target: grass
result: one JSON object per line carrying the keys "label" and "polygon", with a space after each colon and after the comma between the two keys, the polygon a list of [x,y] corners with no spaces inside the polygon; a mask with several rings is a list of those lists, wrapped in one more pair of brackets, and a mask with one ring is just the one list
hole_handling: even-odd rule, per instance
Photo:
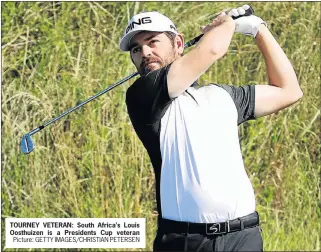
{"label": "grass", "polygon": [[[200,26],[210,21],[210,15],[226,8],[244,4],[238,2],[11,2],[2,2],[2,150],[1,154],[2,176],[2,249],[4,245],[4,221],[6,217],[93,217],[143,217],[147,219],[146,250],[151,250],[156,228],[154,177],[148,156],[132,127],[126,112],[125,97],[126,89],[133,83],[134,78],[35,135],[36,150],[28,156],[21,154],[19,147],[21,137],[26,133],[135,71],[128,55],[118,50],[118,42],[129,19],[135,12],[157,10],[169,16],[188,40],[198,35]],[[252,2],[257,14],[267,21],[270,29],[294,65],[304,96],[299,103],[276,114],[243,124],[239,129],[244,162],[256,193],[257,206],[262,222],[264,245],[265,251],[304,250],[321,250],[320,239],[321,226],[320,173],[320,2]],[[200,83],[262,84],[267,83],[264,61],[252,39],[235,33],[227,55],[207,71],[200,79]]]}

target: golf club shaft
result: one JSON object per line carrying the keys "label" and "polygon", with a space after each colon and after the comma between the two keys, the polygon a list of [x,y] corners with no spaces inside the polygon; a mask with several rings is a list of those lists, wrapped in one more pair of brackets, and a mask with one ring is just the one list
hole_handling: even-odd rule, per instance
{"label": "golf club shaft", "polygon": [[30,136],[36,133],[41,130],[45,127],[65,116],[79,108],[91,101],[95,99],[105,93],[109,91],[128,80],[137,75],[138,75],[138,72],[136,72],[132,74],[119,81],[105,89],[81,103],[56,117],[29,132]]}
{"label": "golf club shaft", "polygon": [[[138,72],[135,72],[116,83],[103,90],[97,94],[91,97],[85,101],[72,108],[58,116],[54,118],[40,126],[27,133],[31,136],[44,128],[49,125],[55,122],[61,118],[65,116],[79,108],[91,101],[97,98],[103,94],[113,89],[114,88],[130,79],[139,74]],[[204,34],[202,34],[187,42],[184,46],[185,49],[197,43],[201,38]],[[244,16],[248,16],[254,13],[254,11],[251,7],[245,12]],[[239,17],[233,18],[235,17],[231,18],[236,19]]]}
{"label": "golf club shaft", "polygon": [[[47,122],[40,126],[34,129],[28,133],[31,136],[36,133],[38,132],[47,126],[55,122],[61,118],[65,116],[79,108],[91,101],[95,99],[105,93],[113,89],[114,88],[130,79],[139,74],[140,73],[136,72],[128,76],[116,83],[103,90],[97,94],[89,98],[85,101],[72,108]],[[194,38],[194,39],[186,43],[185,48],[189,47],[195,44],[199,39],[196,41],[195,39],[197,38]],[[191,43],[191,41],[195,41],[194,43]]]}

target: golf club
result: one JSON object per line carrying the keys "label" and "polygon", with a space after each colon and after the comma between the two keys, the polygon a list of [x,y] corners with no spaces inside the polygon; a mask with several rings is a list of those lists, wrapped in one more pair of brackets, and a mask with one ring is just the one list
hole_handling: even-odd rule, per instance
{"label": "golf club", "polygon": [[[23,136],[21,142],[21,149],[22,153],[27,154],[28,154],[33,151],[35,146],[31,138],[31,136],[38,132],[47,126],[55,122],[61,118],[65,116],[79,108],[109,91],[130,79],[139,74],[140,73],[136,72],[132,74],[119,81],[105,89],[93,96],[89,98],[85,101],[70,109],[40,126],[34,129],[28,133]],[[203,35],[204,34],[202,34],[184,44],[185,49],[195,44],[200,40]],[[250,8],[246,10],[245,14],[242,16],[248,16],[253,14],[254,10],[250,7]],[[237,18],[231,17],[235,20]]]}

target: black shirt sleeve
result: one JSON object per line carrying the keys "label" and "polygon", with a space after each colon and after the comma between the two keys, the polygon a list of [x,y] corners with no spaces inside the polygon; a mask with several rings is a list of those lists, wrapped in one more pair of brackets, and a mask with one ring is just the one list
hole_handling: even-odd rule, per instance
{"label": "black shirt sleeve", "polygon": [[255,85],[248,85],[237,87],[229,85],[215,84],[215,85],[220,87],[227,91],[229,93],[233,100],[237,109],[238,113],[238,125],[246,121],[256,119],[255,116]]}
{"label": "black shirt sleeve", "polygon": [[155,172],[156,184],[156,193],[157,209],[160,216],[162,215],[161,211],[160,188],[160,182],[162,159],[160,151],[160,142],[159,135],[160,131],[161,119],[165,113],[170,104],[173,99],[169,98],[167,83],[167,76],[170,65],[165,67],[151,72],[144,76],[142,76],[133,83],[128,89],[126,93],[126,100],[127,110],[134,129],[147,151],[151,160]]}
{"label": "black shirt sleeve", "polygon": [[132,86],[128,88],[126,95],[126,103],[128,112],[131,119],[133,123],[137,122],[145,124],[152,124],[156,122],[161,119],[165,112],[172,99],[169,97],[167,83],[167,76],[170,65],[165,67],[151,72],[146,75],[142,76],[134,82]]}

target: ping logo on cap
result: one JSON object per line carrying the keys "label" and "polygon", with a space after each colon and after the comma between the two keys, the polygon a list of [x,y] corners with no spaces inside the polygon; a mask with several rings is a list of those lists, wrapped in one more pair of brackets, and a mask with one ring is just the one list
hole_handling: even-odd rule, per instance
{"label": "ping logo on cap", "polygon": [[125,34],[126,33],[127,35],[127,33],[133,29],[134,29],[135,25],[140,25],[150,23],[152,23],[152,21],[150,17],[142,17],[144,18],[139,18],[137,22],[133,21],[127,26]]}
{"label": "ping logo on cap", "polygon": [[170,25],[170,28],[175,30],[176,31],[177,31],[176,27],[172,25]]}
{"label": "ping logo on cap", "polygon": [[129,51],[129,42],[135,35],[141,31],[167,32],[172,32],[178,34],[175,24],[166,16],[156,11],[146,12],[139,13],[132,17],[126,27],[125,27],[123,36],[120,42],[120,49],[123,51]]}

